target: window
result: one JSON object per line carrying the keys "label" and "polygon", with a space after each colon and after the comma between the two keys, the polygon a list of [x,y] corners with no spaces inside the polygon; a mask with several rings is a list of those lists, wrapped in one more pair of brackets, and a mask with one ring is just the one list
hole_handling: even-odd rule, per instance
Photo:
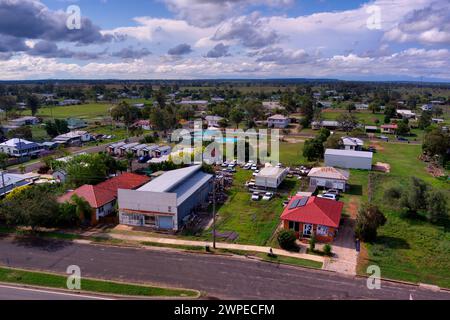
{"label": "window", "polygon": [[311,224],[305,224],[303,228],[303,235],[307,237],[311,236],[312,234],[313,229],[313,225]]}
{"label": "window", "polygon": [[289,221],[289,228],[290,230],[294,230],[295,232],[299,232],[299,222]]}
{"label": "window", "polygon": [[317,233],[318,235],[322,235],[324,236],[328,235],[328,227],[320,225],[318,225],[317,228]]}

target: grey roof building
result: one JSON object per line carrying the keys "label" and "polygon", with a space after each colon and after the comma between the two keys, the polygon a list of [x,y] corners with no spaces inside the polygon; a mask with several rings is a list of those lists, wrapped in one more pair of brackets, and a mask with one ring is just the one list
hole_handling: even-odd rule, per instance
{"label": "grey roof building", "polygon": [[359,169],[370,170],[372,169],[373,153],[371,152],[357,151],[349,150],[327,149],[325,153],[325,165],[332,167],[337,167],[349,169]]}
{"label": "grey roof building", "polygon": [[212,189],[212,175],[203,172],[200,165],[180,169],[171,171],[165,173],[136,190],[119,190],[119,216],[121,224],[146,227],[157,229],[177,231],[183,224],[184,218],[194,212],[198,207],[207,202],[209,194]]}

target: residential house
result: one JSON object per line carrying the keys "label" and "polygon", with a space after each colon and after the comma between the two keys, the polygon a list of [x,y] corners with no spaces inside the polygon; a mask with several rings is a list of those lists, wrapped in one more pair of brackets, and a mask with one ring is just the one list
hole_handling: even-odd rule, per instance
{"label": "residential house", "polygon": [[431,121],[436,124],[441,124],[445,122],[445,120],[441,118],[432,118]]}
{"label": "residential house", "polygon": [[88,220],[91,225],[95,225],[102,221],[102,219],[108,216],[115,211],[115,207],[118,196],[118,189],[134,190],[140,187],[151,180],[148,177],[131,173],[124,173],[124,174],[110,179],[94,186],[92,185],[84,185],[58,198],[59,203],[71,202],[72,196],[76,195],[86,200],[92,208],[93,210],[90,218],[86,217],[82,217],[83,220]]}
{"label": "residential house", "polygon": [[207,116],[206,115],[205,120],[207,123],[208,127],[213,127],[217,128],[220,127],[220,121],[224,120],[223,119],[222,117],[218,116]]}
{"label": "residential house", "polygon": [[0,144],[0,152],[5,153],[11,157],[17,157],[36,156],[42,151],[42,147],[37,143],[18,138],[14,138]]}
{"label": "residential house", "polygon": [[397,109],[396,113],[397,113],[398,116],[404,119],[412,119],[416,118],[416,113],[414,113],[410,110],[406,109]]}
{"label": "residential house", "polygon": [[319,101],[317,102],[318,106],[319,104],[324,108],[331,108],[332,106],[332,102],[328,101]]}
{"label": "residential house", "polygon": [[366,133],[375,133],[379,131],[377,130],[379,130],[377,126],[365,126],[365,129]]}
{"label": "residential house", "polygon": [[311,126],[313,130],[318,130],[322,128],[326,128],[330,130],[335,130],[340,129],[341,126],[340,125],[338,121],[333,121],[325,120],[320,122],[316,121],[312,122],[311,125]]}
{"label": "residential house", "polygon": [[67,179],[67,172],[63,169],[57,169],[59,170],[55,170],[52,174],[52,176],[57,182],[64,183]]}
{"label": "residential house", "polygon": [[315,167],[317,168],[312,168],[308,175],[310,179],[310,187],[320,187],[328,189],[337,189],[343,191],[347,190],[347,185],[350,175],[348,171],[342,169],[338,169],[333,167]]}
{"label": "residential house", "polygon": [[363,149],[364,143],[361,139],[352,137],[342,137],[341,139],[342,145],[343,145],[345,150],[354,150],[359,151]]}
{"label": "residential house", "polygon": [[69,146],[76,145],[80,145],[83,143],[88,142],[92,140],[92,137],[88,132],[84,131],[71,131],[71,132],[57,136],[52,140],[55,142]]}
{"label": "residential house", "polygon": [[141,143],[135,142],[133,143],[128,143],[123,145],[119,148],[120,150],[119,156],[125,156],[128,152],[132,152],[132,148],[133,148],[139,145]]}
{"label": "residential house", "polygon": [[395,134],[398,128],[398,125],[396,124],[386,124],[381,126],[381,131],[382,133],[391,134]]}
{"label": "residential house", "polygon": [[368,110],[369,106],[368,104],[362,103],[358,103],[360,104],[355,104],[355,105],[356,110],[365,111],[363,110]]}
{"label": "residential house", "polygon": [[350,150],[327,149],[325,153],[325,165],[329,167],[336,167],[348,169],[355,169],[370,170],[372,169],[373,153],[369,152]]}
{"label": "residential house", "polygon": [[160,147],[157,145],[148,145],[143,149],[141,151],[142,154],[139,156],[147,156],[154,157],[154,152]]}
{"label": "residential house", "polygon": [[328,243],[332,242],[335,238],[339,229],[344,203],[343,202],[320,198],[314,196],[308,197],[297,195],[293,197],[285,208],[281,216],[284,229],[294,231],[298,239],[311,238],[313,234],[319,242]]}
{"label": "residential house", "polygon": [[269,166],[264,168],[256,175],[255,180],[255,185],[259,187],[267,188],[272,189],[277,189],[287,176],[289,172],[289,168],[281,168]]}
{"label": "residential house", "polygon": [[159,146],[157,149],[153,150],[153,157],[158,158],[162,157],[163,156],[167,156],[171,154],[172,148],[169,146]]}
{"label": "residential house", "polygon": [[59,102],[59,106],[66,106],[77,105],[81,104],[81,101],[78,99],[66,99],[64,100]]}
{"label": "residential house", "polygon": [[22,117],[15,119],[9,121],[10,125],[15,126],[19,126],[17,127],[23,126],[27,126],[36,125],[40,123],[40,121],[37,117],[31,116],[24,116],[26,117]]}
{"label": "residential house", "polygon": [[108,153],[112,155],[120,155],[120,148],[127,144],[124,142],[117,142],[119,143],[115,143],[108,146],[107,149]]}
{"label": "residential house", "polygon": [[13,191],[15,189],[19,187],[21,187],[32,184],[33,183],[30,178],[28,180],[28,176],[20,174],[14,174],[2,172],[0,175],[0,196],[2,197]]}
{"label": "residential house", "polygon": [[119,189],[118,193],[119,219],[121,224],[134,226],[145,227],[160,230],[178,231],[183,225],[187,218],[199,208],[208,204],[209,195],[212,190],[212,184],[213,176],[202,171],[200,165],[183,168],[167,172],[136,190],[127,190]]}
{"label": "residential house", "polygon": [[67,120],[68,127],[70,130],[74,130],[83,128],[87,127],[87,122],[81,119],[74,118],[70,118],[68,119]]}
{"label": "residential house", "polygon": [[290,120],[289,118],[279,114],[271,116],[267,119],[269,128],[274,128],[283,129],[288,127],[290,122]]}
{"label": "residential house", "polygon": [[139,120],[134,123],[134,125],[135,127],[140,128],[143,130],[148,131],[152,130],[151,122],[148,120]]}
{"label": "residential house", "polygon": [[130,149],[136,157],[139,157],[144,156],[144,151],[148,146],[145,144],[139,144]]}

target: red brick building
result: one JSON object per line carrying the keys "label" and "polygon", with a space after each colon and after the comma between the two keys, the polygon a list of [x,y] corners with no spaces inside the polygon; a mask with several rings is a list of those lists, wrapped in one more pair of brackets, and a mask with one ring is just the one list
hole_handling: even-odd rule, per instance
{"label": "red brick building", "polygon": [[286,207],[281,216],[284,228],[286,229],[295,231],[296,235],[299,239],[310,238],[314,233],[318,242],[332,242],[337,234],[339,228],[343,206],[342,202],[315,197],[294,196]]}

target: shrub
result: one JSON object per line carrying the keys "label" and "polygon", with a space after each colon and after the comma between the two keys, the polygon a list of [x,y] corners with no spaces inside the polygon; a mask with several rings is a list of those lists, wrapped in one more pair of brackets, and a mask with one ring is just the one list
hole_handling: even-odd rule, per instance
{"label": "shrub", "polygon": [[377,235],[377,229],[382,226],[386,223],[386,218],[377,206],[369,204],[363,204],[358,211],[358,215],[356,221],[355,232],[356,236],[364,241],[369,242],[375,240]]}
{"label": "shrub", "polygon": [[314,252],[315,251],[315,247],[317,242],[316,238],[314,234],[312,234],[311,239],[310,237],[309,244],[310,248],[309,248],[311,252]]}
{"label": "shrub", "polygon": [[291,250],[296,249],[296,239],[295,232],[291,230],[283,230],[278,233],[277,239],[280,246],[282,248],[286,250]]}
{"label": "shrub", "polygon": [[402,190],[398,187],[390,187],[390,188],[386,190],[384,196],[388,199],[400,199],[400,198],[402,194]]}
{"label": "shrub", "polygon": [[323,251],[326,256],[331,256],[332,254],[332,248],[330,244],[325,244],[323,248]]}

